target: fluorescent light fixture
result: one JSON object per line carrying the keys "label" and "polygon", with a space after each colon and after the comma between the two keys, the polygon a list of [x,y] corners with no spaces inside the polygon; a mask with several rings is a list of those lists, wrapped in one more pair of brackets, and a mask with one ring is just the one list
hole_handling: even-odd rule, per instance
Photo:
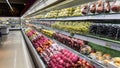
{"label": "fluorescent light fixture", "polygon": [[11,10],[13,11],[13,9],[8,0],[5,1],[8,3],[8,4]]}
{"label": "fluorescent light fixture", "polygon": [[[49,0],[46,0],[44,4],[42,1],[44,0],[37,0],[41,2],[38,3],[38,1],[35,5],[34,3],[35,6],[34,6],[25,13],[22,17],[24,17],[33,13],[49,5],[59,0],[51,0],[53,1]],[[31,12],[30,14],[28,13]],[[37,4],[37,5],[36,6],[36,4]]]}

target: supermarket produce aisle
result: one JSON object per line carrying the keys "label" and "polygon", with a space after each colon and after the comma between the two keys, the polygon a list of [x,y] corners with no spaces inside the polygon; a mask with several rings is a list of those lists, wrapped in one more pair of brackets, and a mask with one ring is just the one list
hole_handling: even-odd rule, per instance
{"label": "supermarket produce aisle", "polygon": [[9,34],[2,37],[2,46],[0,46],[0,68],[34,68],[34,65],[32,60],[30,56],[27,48],[23,37],[21,31],[10,31],[10,33]]}

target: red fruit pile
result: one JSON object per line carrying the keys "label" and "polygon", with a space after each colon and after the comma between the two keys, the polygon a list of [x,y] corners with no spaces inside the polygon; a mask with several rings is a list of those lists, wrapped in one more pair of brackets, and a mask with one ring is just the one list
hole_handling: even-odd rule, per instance
{"label": "red fruit pile", "polygon": [[78,51],[80,51],[81,47],[86,44],[84,42],[84,41],[79,39],[73,38],[70,37],[62,34],[56,33],[55,33],[53,37],[60,42],[64,44],[69,46],[69,47],[73,48]]}
{"label": "red fruit pile", "polygon": [[30,39],[36,50],[41,53],[42,52],[52,45],[53,41],[52,41],[44,36],[42,35],[41,35],[35,31],[33,30],[28,30],[30,31],[26,33],[27,35]]}
{"label": "red fruit pile", "polygon": [[50,60],[49,64],[49,68],[95,68],[95,67],[85,60],[84,60],[71,52],[70,51],[66,49],[62,49],[60,52],[60,53],[53,55]]}

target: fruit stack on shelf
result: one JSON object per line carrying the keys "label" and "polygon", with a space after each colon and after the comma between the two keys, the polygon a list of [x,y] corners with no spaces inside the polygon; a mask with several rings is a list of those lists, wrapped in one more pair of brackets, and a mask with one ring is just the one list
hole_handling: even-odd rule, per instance
{"label": "fruit stack on shelf", "polygon": [[102,37],[102,36],[108,38],[114,39],[115,40],[119,40],[120,38],[120,26],[117,24],[104,24],[98,23],[100,24],[94,24],[90,26],[90,31],[89,32],[94,35],[98,35]]}
{"label": "fruit stack on shelf", "polygon": [[81,7],[79,6],[77,6],[74,11],[72,16],[81,16],[82,15],[81,11]]}
{"label": "fruit stack on shelf", "polygon": [[72,15],[74,12],[74,8],[64,8],[66,9],[61,9],[59,13],[58,12],[58,17],[67,17],[72,16]]}
{"label": "fruit stack on shelf", "polygon": [[53,37],[53,34],[56,32],[52,30],[41,29],[41,32],[46,35],[50,37]]}
{"label": "fruit stack on shelf", "polygon": [[46,26],[50,27],[61,30],[66,31],[71,33],[82,34],[87,34],[89,31],[89,29],[92,24],[89,22],[69,22],[71,21],[67,22],[55,21],[40,21],[40,24]]}
{"label": "fruit stack on shelf", "polygon": [[48,66],[46,67],[51,68],[82,68],[80,67],[85,68],[97,68],[93,65],[88,61],[87,61],[83,58],[82,58],[68,50],[68,49],[63,48],[65,47],[60,46],[56,43],[53,41],[49,39],[43,35],[34,30],[30,28],[29,28],[25,30],[25,32],[28,37],[32,43],[34,47],[40,56],[43,57],[46,62]]}
{"label": "fruit stack on shelf", "polygon": [[81,34],[85,34],[89,32],[89,28],[91,24],[90,22],[63,22],[57,21],[59,22],[55,22],[54,24],[51,24],[52,27],[58,29],[70,32],[71,33]]}
{"label": "fruit stack on shelf", "polygon": [[88,36],[97,38],[98,37],[103,37],[104,39],[107,38],[113,40],[114,43],[114,40],[117,41],[120,39],[120,25],[118,24],[108,24],[104,23],[106,24],[102,23],[98,23],[86,22],[79,22],[65,21],[66,22],[58,21],[53,21],[55,22],[51,21],[40,21],[40,24],[48,27],[54,28],[60,30],[66,31],[70,33],[79,34],[85,35]]}
{"label": "fruit stack on shelf", "polygon": [[45,16],[45,18],[52,18],[53,17],[54,18],[58,17],[58,12],[60,11],[57,10],[52,11],[48,12]]}
{"label": "fruit stack on shelf", "polygon": [[120,1],[118,0],[111,1],[109,0],[100,0],[96,1],[87,3],[74,7],[65,8],[57,10],[53,10],[45,14],[44,17],[41,18],[50,18],[65,17],[78,16],[91,15],[102,14],[119,13],[120,11]]}

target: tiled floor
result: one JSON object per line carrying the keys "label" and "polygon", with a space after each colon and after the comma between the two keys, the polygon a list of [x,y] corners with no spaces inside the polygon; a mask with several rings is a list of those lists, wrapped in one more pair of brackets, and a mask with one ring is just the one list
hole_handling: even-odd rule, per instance
{"label": "tiled floor", "polygon": [[33,61],[32,62],[30,55],[29,57],[29,52],[28,51],[25,43],[21,32],[19,31],[10,31],[9,34],[2,37],[2,46],[0,46],[0,68],[34,68]]}

